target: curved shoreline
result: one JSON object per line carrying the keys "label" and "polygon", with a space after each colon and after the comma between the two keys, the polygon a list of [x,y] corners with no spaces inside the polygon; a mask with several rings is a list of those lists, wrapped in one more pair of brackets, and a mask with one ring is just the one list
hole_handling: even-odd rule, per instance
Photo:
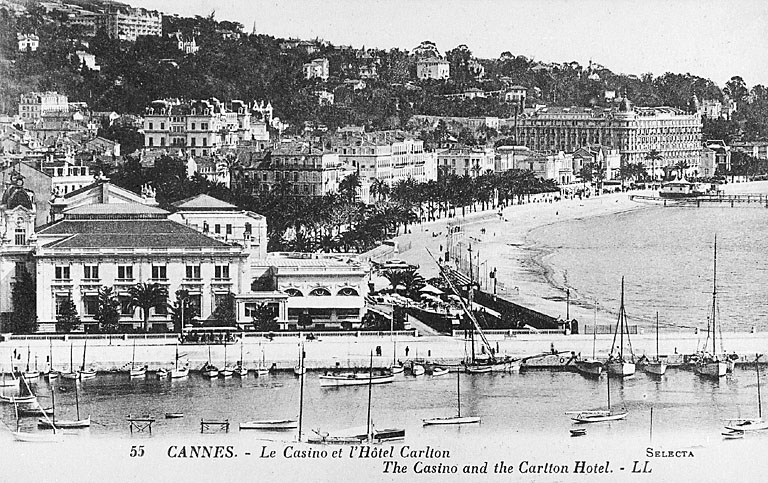
{"label": "curved shoreline", "polygon": [[[552,266],[545,258],[556,251],[544,248],[532,241],[532,232],[557,223],[565,223],[630,212],[655,206],[629,200],[629,192],[607,194],[581,200],[563,200],[556,202],[531,202],[504,208],[501,219],[494,211],[468,214],[465,218],[458,217],[412,226],[412,233],[398,237],[402,247],[410,244],[410,248],[397,256],[420,267],[420,271],[425,278],[439,276],[438,269],[424,248],[428,248],[434,253],[439,253],[439,246],[446,243],[446,225],[460,225],[480,253],[480,263],[485,265],[487,270],[497,267],[497,280],[506,286],[506,290],[497,292],[510,300],[551,316],[566,318],[566,290],[571,290],[570,317],[582,321],[592,321],[595,317],[593,304],[579,297],[579,288],[567,284],[567,267]],[[723,185],[725,193],[767,191],[768,182],[750,182]],[[599,325],[615,323],[615,312],[619,307],[603,307],[598,304],[600,311],[597,316]],[[558,271],[564,274],[564,282],[558,279]],[[631,194],[651,194],[647,191]]]}

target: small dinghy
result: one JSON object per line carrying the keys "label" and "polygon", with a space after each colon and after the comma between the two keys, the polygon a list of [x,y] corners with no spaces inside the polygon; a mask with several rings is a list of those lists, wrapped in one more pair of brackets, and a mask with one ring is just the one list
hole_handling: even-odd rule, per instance
{"label": "small dinghy", "polygon": [[447,368],[439,367],[435,367],[432,372],[432,377],[436,377],[448,374],[449,370]]}
{"label": "small dinghy", "polygon": [[585,436],[586,434],[586,429],[580,428],[576,429],[571,429],[570,432],[570,436],[573,437]]}
{"label": "small dinghy", "polygon": [[168,419],[177,419],[185,417],[183,412],[166,412],[165,414],[165,418]]}
{"label": "small dinghy", "polygon": [[743,438],[745,433],[744,431],[736,430],[731,430],[733,431],[728,431],[721,433],[725,440],[726,439],[741,439]]}

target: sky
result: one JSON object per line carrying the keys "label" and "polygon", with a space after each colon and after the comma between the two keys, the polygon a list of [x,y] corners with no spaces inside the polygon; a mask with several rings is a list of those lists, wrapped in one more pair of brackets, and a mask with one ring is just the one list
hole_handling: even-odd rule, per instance
{"label": "sky", "polygon": [[286,38],[312,39],[319,37],[337,45],[365,46],[387,49],[394,47],[410,50],[424,40],[434,41],[442,53],[465,43],[477,58],[497,58],[503,50],[544,62],[577,61],[585,67],[591,59],[617,73],[662,75],[666,72],[697,75],[711,79],[722,87],[733,75],[741,76],[749,87],[758,84],[768,85],[768,0],[422,0],[125,0],[130,4],[181,16],[208,15],[215,10],[215,19],[241,22],[249,33],[255,24],[256,32]]}

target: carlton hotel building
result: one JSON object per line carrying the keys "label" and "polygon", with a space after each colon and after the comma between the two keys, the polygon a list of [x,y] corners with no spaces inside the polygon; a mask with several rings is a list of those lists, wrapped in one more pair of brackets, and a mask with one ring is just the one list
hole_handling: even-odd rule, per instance
{"label": "carlton hotel building", "polygon": [[[633,107],[627,100],[623,100],[618,108],[579,108],[547,107],[535,109],[518,118],[516,127],[519,143],[536,151],[554,151],[573,152],[583,146],[594,145],[610,146],[619,150],[622,164],[631,163],[643,163],[650,174],[657,177],[663,174],[663,167],[683,163],[692,168],[697,167],[700,161],[702,121],[698,113],[689,114],[673,107]],[[661,154],[661,159],[654,162],[646,159],[649,152],[654,149]],[[515,126],[515,119],[508,119],[505,124],[511,128]]]}

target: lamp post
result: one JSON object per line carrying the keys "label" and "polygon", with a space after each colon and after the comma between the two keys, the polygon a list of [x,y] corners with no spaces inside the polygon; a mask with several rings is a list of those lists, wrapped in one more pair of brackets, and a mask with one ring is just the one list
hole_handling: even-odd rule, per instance
{"label": "lamp post", "polygon": [[180,328],[180,332],[183,332],[185,318],[184,317],[184,313],[186,304],[189,298],[189,296],[185,296],[185,297],[180,298],[181,306],[181,313]]}
{"label": "lamp post", "polygon": [[569,304],[570,290],[568,289],[566,289],[566,321],[570,320],[569,311]]}

